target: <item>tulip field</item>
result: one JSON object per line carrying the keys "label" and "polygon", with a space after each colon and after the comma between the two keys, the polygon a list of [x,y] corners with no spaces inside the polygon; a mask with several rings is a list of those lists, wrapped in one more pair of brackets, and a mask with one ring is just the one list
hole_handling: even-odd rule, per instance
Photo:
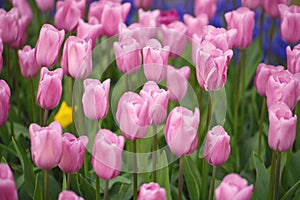
{"label": "tulip field", "polygon": [[0,0],[0,200],[101,200],[173,200],[300,200],[300,83],[300,0],[90,0]]}

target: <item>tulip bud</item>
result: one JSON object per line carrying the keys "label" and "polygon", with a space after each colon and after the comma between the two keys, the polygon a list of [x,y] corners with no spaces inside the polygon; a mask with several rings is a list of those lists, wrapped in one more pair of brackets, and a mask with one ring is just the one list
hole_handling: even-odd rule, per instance
{"label": "tulip bud", "polygon": [[230,137],[227,133],[222,126],[215,126],[207,133],[205,145],[204,154],[205,160],[211,165],[218,166],[223,164],[228,160],[230,153]]}
{"label": "tulip bud", "polygon": [[299,73],[300,73],[300,44],[299,44],[295,46],[294,47],[292,51],[290,46],[287,46],[286,50],[287,58],[287,68],[292,74]]}
{"label": "tulip bud", "polygon": [[23,49],[18,51],[19,61],[21,72],[22,76],[25,78],[33,78],[38,74],[40,67],[37,63],[35,55],[36,51],[33,47],[33,49],[28,45],[26,45]]}
{"label": "tulip bud", "polygon": [[263,1],[261,0],[242,0],[242,6],[247,7],[252,10],[254,10],[260,6],[262,3],[263,5]]}
{"label": "tulip bud", "polygon": [[89,21],[89,23],[85,23],[81,18],[79,21],[79,23],[77,27],[77,37],[84,39],[87,43],[91,38],[92,42],[92,48],[94,48],[96,44],[98,38],[102,33],[102,25],[94,23],[94,20],[98,20],[95,18],[91,18]]}
{"label": "tulip bud", "polygon": [[200,117],[199,109],[196,107],[194,113],[191,111],[183,107],[175,107],[170,113],[167,119],[165,130],[165,139],[172,152],[177,156],[183,156],[192,154],[195,150],[198,144],[198,135],[197,133]]}
{"label": "tulip bud", "polygon": [[179,16],[177,10],[173,9],[172,10],[166,11],[161,11],[160,13],[160,17],[159,15],[158,21],[160,25],[164,24],[167,25],[175,21],[178,21],[179,20]]}
{"label": "tulip bud", "polygon": [[62,191],[59,195],[58,200],[84,200],[83,198],[76,195],[77,194],[72,191],[64,190],[66,191]]}
{"label": "tulip bud", "polygon": [[54,0],[35,0],[39,9],[42,11],[50,11],[54,6]]}
{"label": "tulip bud", "polygon": [[150,9],[153,3],[153,0],[134,0],[134,4],[136,8],[142,8],[146,10]]}
{"label": "tulip bud", "polygon": [[55,121],[54,121],[47,127],[41,127],[37,124],[33,123],[29,126],[30,139],[31,143],[31,149],[32,159],[35,165],[42,169],[47,170],[49,170],[57,166],[60,161],[62,153],[62,129],[59,123]]}
{"label": "tulip bud", "polygon": [[192,38],[194,33],[195,34],[200,35],[202,31],[202,27],[203,27],[208,24],[209,20],[207,15],[203,13],[201,14],[194,18],[194,17],[188,14],[184,14],[183,19],[184,17],[184,22],[187,27],[187,35]]}
{"label": "tulip bud", "polygon": [[144,27],[153,27],[151,28],[157,27],[159,22],[158,21],[160,14],[160,10],[157,9],[152,11],[145,11],[141,9],[139,9],[138,12],[138,20],[139,24],[140,24]]}
{"label": "tulip bud", "polygon": [[0,115],[0,126],[2,126],[6,121],[8,117],[8,115],[10,108],[10,104],[9,102],[11,94],[10,89],[8,85],[4,80],[0,80],[0,106],[1,110]]}
{"label": "tulip bud", "polygon": [[290,0],[263,0],[262,2],[264,10],[267,14],[269,16],[272,18],[276,18],[280,17],[280,13],[278,7],[279,4],[284,4],[288,5],[290,2]]}
{"label": "tulip bud", "polygon": [[113,133],[109,130],[105,129],[102,129],[98,131],[98,132],[95,139],[94,146],[92,152],[92,163],[94,170],[99,177],[103,179],[108,180],[112,179],[119,175],[121,169],[122,161],[122,152],[124,147],[125,141],[124,137],[122,136],[118,136]]}
{"label": "tulip bud", "polygon": [[195,16],[197,16],[204,13],[205,14],[207,15],[209,19],[212,19],[214,17],[217,7],[216,0],[195,0],[194,10]]}
{"label": "tulip bud", "polygon": [[2,30],[1,39],[2,37],[2,42],[5,44],[10,44],[14,42],[17,38],[19,33],[19,28],[18,23],[19,13],[17,8],[13,8],[8,12],[1,8],[0,11],[0,30]]}
{"label": "tulip bud", "polygon": [[149,182],[151,183],[144,184],[141,186],[139,191],[138,200],[166,200],[166,192],[164,188],[160,188],[159,184],[153,182]]}
{"label": "tulip bud", "polygon": [[18,198],[16,187],[13,174],[8,164],[2,163],[0,163],[0,199],[3,200],[17,200]]}

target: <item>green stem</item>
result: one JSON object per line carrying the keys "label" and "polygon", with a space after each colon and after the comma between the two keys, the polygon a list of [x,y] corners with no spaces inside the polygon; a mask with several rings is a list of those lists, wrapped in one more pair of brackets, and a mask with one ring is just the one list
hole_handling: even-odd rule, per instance
{"label": "green stem", "polygon": [[137,185],[138,181],[137,170],[137,159],[136,155],[137,149],[136,144],[136,140],[133,140],[133,168],[134,182],[134,186],[133,190],[134,194],[133,193],[134,199],[135,200],[137,200]]}
{"label": "green stem", "polygon": [[263,124],[265,112],[266,102],[266,98],[264,98],[263,101],[261,111],[261,113],[259,125],[259,133],[258,148],[258,156],[260,159],[262,148],[262,140]]}
{"label": "green stem", "polygon": [[211,93],[208,93],[208,107],[207,116],[206,123],[206,127],[204,135],[206,135],[210,127],[211,116],[212,112],[212,98]]}
{"label": "green stem", "polygon": [[153,158],[152,169],[153,167],[152,178],[153,182],[156,182],[156,170],[157,154],[156,156],[157,152],[156,153],[157,149],[157,130],[155,125],[152,126],[153,136],[153,144],[152,148],[153,150],[152,154]]}
{"label": "green stem", "polygon": [[70,190],[71,181],[70,178],[71,175],[68,173],[67,176],[67,183],[66,190]]}
{"label": "green stem", "polygon": [[246,52],[245,50],[241,50],[241,55],[242,53],[241,57],[242,61],[240,62],[242,62],[241,66],[242,70],[242,88],[241,101],[242,99],[241,106],[241,121],[240,128],[241,126],[241,131],[239,131],[239,133],[243,133],[244,120],[245,112],[245,98],[246,100],[245,96],[246,84],[245,86],[246,78],[246,68],[245,64],[246,58]]}
{"label": "green stem", "polygon": [[109,180],[105,180],[104,194],[104,200],[108,200],[109,192]]}
{"label": "green stem", "polygon": [[276,174],[275,189],[275,194],[274,198],[275,200],[279,200],[279,192],[280,176],[280,172],[281,156],[281,152],[277,152],[277,157],[276,170]]}
{"label": "green stem", "polygon": [[271,168],[270,179],[269,186],[270,184],[269,195],[269,200],[273,200],[274,194],[274,182],[275,176],[276,160],[276,151],[272,151],[272,157]]}
{"label": "green stem", "polygon": [[44,200],[48,200],[49,198],[49,193],[48,186],[49,180],[48,171],[46,170],[44,170]]}
{"label": "green stem", "polygon": [[84,158],[84,175],[86,179],[88,176],[88,170],[89,172],[88,164],[87,153]]}
{"label": "green stem", "polygon": [[32,101],[33,115],[33,122],[36,122],[37,121],[36,110],[35,97],[36,99],[34,88],[33,79],[30,79],[31,91],[32,97]]}
{"label": "green stem", "polygon": [[6,60],[7,76],[7,81],[9,86],[12,87],[12,83],[11,79],[12,75],[11,77],[10,66],[10,49],[7,45],[6,52]]}
{"label": "green stem", "polygon": [[48,111],[46,108],[44,111],[43,124],[43,126],[46,126],[47,125],[48,115]]}
{"label": "green stem", "polygon": [[97,175],[96,178],[96,192],[95,190],[96,193],[95,194],[96,198],[94,199],[99,200],[100,200],[100,179]]}
{"label": "green stem", "polygon": [[208,199],[213,200],[214,196],[214,188],[216,175],[217,167],[215,166],[213,166],[213,170],[211,183],[210,192],[210,198]]}
{"label": "green stem", "polygon": [[269,39],[269,43],[268,50],[267,59],[268,63],[270,63],[272,48],[272,44],[273,38],[275,31],[275,21],[273,18],[272,20],[270,34]]}
{"label": "green stem", "polygon": [[286,163],[284,168],[285,168],[283,177],[282,182],[283,182],[282,185],[284,188],[288,188],[288,180],[290,167],[291,159],[290,160],[291,148],[287,153]]}
{"label": "green stem", "polygon": [[43,112],[44,112],[43,108],[40,107],[40,124],[43,125]]}
{"label": "green stem", "polygon": [[178,186],[178,200],[182,200],[183,183],[183,175],[184,161],[184,157],[180,157],[179,162],[179,171]]}

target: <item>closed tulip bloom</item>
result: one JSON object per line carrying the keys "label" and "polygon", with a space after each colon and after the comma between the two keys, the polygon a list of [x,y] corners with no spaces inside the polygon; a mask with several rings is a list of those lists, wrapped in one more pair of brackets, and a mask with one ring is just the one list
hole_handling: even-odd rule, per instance
{"label": "closed tulip bloom", "polygon": [[122,132],[126,139],[133,140],[142,138],[146,136],[147,134],[149,122],[149,101],[141,97],[137,94],[132,92],[125,92],[119,100],[116,114],[116,118],[119,124],[119,126]]}
{"label": "closed tulip bloom", "polygon": [[131,74],[134,73],[141,67],[142,63],[142,56],[140,46],[138,42],[134,39],[130,37],[125,38],[120,41],[114,43],[114,51],[116,59],[116,63],[119,70],[123,73],[127,73]]}
{"label": "closed tulip bloom", "polygon": [[295,5],[288,7],[288,6],[284,4],[280,4],[278,7],[279,9],[281,20],[280,30],[281,36],[283,39],[285,41],[291,44],[298,43],[296,42],[300,41],[300,6],[295,6]]}
{"label": "closed tulip bloom", "polygon": [[76,195],[77,194],[72,191],[64,190],[66,191],[62,191],[59,195],[58,200],[84,200],[83,198]]}
{"label": "closed tulip bloom", "polygon": [[166,192],[164,188],[160,188],[159,184],[158,183],[150,182],[151,183],[146,183],[142,185],[141,186],[139,191],[138,200],[166,200]]}
{"label": "closed tulip bloom", "polygon": [[294,47],[292,51],[290,46],[287,46],[286,50],[287,58],[287,68],[290,72],[294,74],[296,73],[300,73],[300,44],[299,44],[295,46]]}
{"label": "closed tulip bloom", "polygon": [[63,69],[59,68],[53,71],[49,71],[46,67],[41,68],[40,79],[37,94],[37,101],[40,106],[44,109],[50,110],[56,107],[59,103],[62,93],[62,87]]}
{"label": "closed tulip bloom", "polygon": [[8,118],[8,114],[10,109],[10,102],[9,102],[11,94],[10,89],[8,85],[4,80],[0,80],[0,106],[1,110],[0,115],[0,126],[1,126],[5,123]]}
{"label": "closed tulip bloom", "polygon": [[81,14],[81,19],[84,19],[85,10],[86,8],[87,0],[72,0],[75,1],[76,5],[79,9]]}
{"label": "closed tulip bloom", "polygon": [[147,79],[147,80],[151,80],[157,82],[164,80],[166,76],[166,70],[168,62],[168,58],[170,49],[169,46],[166,46],[162,47],[159,41],[155,39],[152,39],[147,42],[146,48],[145,46],[143,49],[144,73]]}
{"label": "closed tulip bloom", "polygon": [[224,177],[220,185],[219,186],[216,190],[216,200],[250,200],[253,190],[253,185],[248,185],[248,184],[247,180],[241,177],[237,174],[231,173]]}
{"label": "closed tulip bloom", "polygon": [[57,62],[61,46],[64,40],[65,32],[64,30],[58,31],[56,28],[49,24],[44,24],[41,29],[39,37],[36,46],[36,55],[37,63],[41,66],[51,67],[55,65]]}
{"label": "closed tulip bloom", "polygon": [[146,10],[150,9],[153,3],[153,0],[134,0],[134,4],[136,8],[142,8]]}
{"label": "closed tulip bloom", "polygon": [[300,98],[300,81],[288,71],[287,70],[283,70],[283,71],[276,72],[269,77],[266,87],[266,91],[267,103],[268,107],[269,107],[279,101],[284,103],[288,105],[291,110],[293,110],[297,104]]}
{"label": "closed tulip bloom", "polygon": [[140,24],[144,27],[157,27],[159,24],[158,19],[159,21],[160,11],[161,10],[155,9],[157,10],[147,11],[142,10],[144,9],[139,9],[138,12],[138,20],[139,24]]}
{"label": "closed tulip bloom", "polygon": [[35,55],[35,48],[32,49],[29,45],[26,45],[23,49],[18,51],[19,62],[22,76],[25,78],[33,78],[38,74],[40,67],[37,63]]}
{"label": "closed tulip bloom", "polygon": [[227,28],[230,29],[235,29],[237,30],[237,34],[235,38],[235,41],[234,46],[240,49],[244,49],[251,45],[252,41],[252,36],[254,28],[255,18],[254,19],[255,13],[249,9],[245,7],[241,7],[236,10],[229,12],[225,13],[225,17],[227,24]]}
{"label": "closed tulip bloom", "polygon": [[262,2],[264,10],[267,14],[269,16],[272,18],[278,18],[280,17],[280,13],[278,7],[279,4],[284,4],[288,5],[290,2],[290,0],[263,0]]}
{"label": "closed tulip bloom", "polygon": [[145,99],[149,100],[149,123],[151,124],[158,125],[162,124],[165,120],[167,115],[168,104],[169,96],[169,92],[164,90],[165,89],[160,89],[156,83],[152,81],[147,81],[144,85],[141,91],[140,92],[140,96]]}
{"label": "closed tulip bloom", "polygon": [[30,6],[27,0],[10,0],[13,6],[14,7],[18,9],[19,15],[19,19],[21,18],[24,22],[25,26],[27,27],[27,26],[32,20],[32,18],[33,14]]}
{"label": "closed tulip bloom", "polygon": [[182,107],[175,107],[170,113],[167,119],[165,130],[165,139],[169,147],[173,153],[177,156],[183,156],[192,154],[195,150],[198,144],[198,135],[197,133],[200,117],[199,109],[196,107],[194,113],[186,108]]}
{"label": "closed tulip bloom", "polygon": [[202,27],[208,24],[209,20],[207,15],[203,13],[204,14],[200,14],[196,17],[194,17],[188,14],[184,14],[183,18],[184,20],[184,22],[187,27],[187,35],[192,38],[193,34],[195,34],[200,35],[202,31]]}
{"label": "closed tulip bloom", "polygon": [[39,9],[42,11],[50,11],[54,6],[54,0],[35,0]]}
{"label": "closed tulip bloom", "polygon": [[208,41],[204,41],[202,44],[202,48],[203,49],[199,48],[196,53],[196,71],[197,79],[200,85],[204,90],[209,91],[219,90],[224,87],[227,79],[227,70],[229,62],[233,55],[233,50],[228,50],[224,52],[222,50],[218,49]]}
{"label": "closed tulip bloom", "polygon": [[257,68],[256,73],[254,80],[254,85],[256,89],[256,90],[262,97],[266,97],[266,87],[269,77],[276,72],[283,71],[284,69],[284,67],[282,66],[278,66],[268,65],[264,63],[260,63]]}
{"label": "closed tulip bloom", "polygon": [[0,191],[1,191],[0,195],[0,199],[3,200],[17,200],[18,198],[17,191],[15,183],[13,174],[8,164],[2,163],[0,163]]}
{"label": "closed tulip bloom", "polygon": [[177,10],[173,9],[172,10],[166,11],[161,11],[160,13],[160,17],[159,15],[158,21],[160,25],[164,24],[167,25],[171,23],[179,20],[179,16]]}
{"label": "closed tulip bloom", "polygon": [[251,10],[255,10],[257,8],[262,5],[263,1],[264,0],[242,0],[242,6],[250,8]]}
{"label": "closed tulip bloom", "polygon": [[27,19],[23,18],[19,18],[18,21],[18,35],[16,39],[12,42],[8,44],[9,47],[13,49],[18,49],[24,46],[24,45],[26,41],[26,33],[27,25],[25,21]]}
{"label": "closed tulip bloom", "polygon": [[218,166],[223,164],[228,160],[230,153],[230,137],[227,133],[222,126],[215,126],[207,133],[205,145],[204,154],[205,160],[211,165]]}
{"label": "closed tulip bloom", "polygon": [[268,139],[268,143],[271,149],[275,151],[285,152],[287,151],[292,147],[295,140],[296,134],[297,116],[293,114],[289,107],[284,103],[282,102],[278,102],[269,107],[268,111],[269,115],[269,124]]}
{"label": "closed tulip bloom", "polygon": [[92,40],[90,40],[86,42],[85,40],[75,36],[69,36],[64,45],[63,52],[61,60],[61,65],[64,72],[67,76],[70,76],[77,79],[85,78],[91,74],[92,70]]}
{"label": "closed tulip bloom", "polygon": [[95,20],[99,21],[95,18],[91,18],[88,23],[86,23],[81,19],[80,18],[79,23],[77,27],[77,37],[84,39],[87,43],[91,38],[92,44],[92,48],[94,48],[96,44],[97,40],[102,33],[102,25],[92,22]]}
{"label": "closed tulip bloom", "polygon": [[3,51],[3,45],[1,37],[1,31],[0,33],[0,73],[1,73],[3,65],[3,55],[2,57]]}
{"label": "closed tulip bloom", "polygon": [[83,164],[84,158],[86,152],[86,148],[89,140],[87,136],[82,136],[78,138],[77,138],[73,135],[69,133],[64,133],[62,139],[62,154],[61,159],[58,165],[61,170],[66,173],[74,173],[79,171]]}
{"label": "closed tulip bloom", "polygon": [[114,178],[118,176],[120,172],[122,165],[122,154],[125,142],[125,140],[123,136],[118,136],[110,131],[111,130],[104,129],[100,129],[102,130],[99,130],[96,136],[92,152],[92,162],[93,168],[99,178],[106,180],[109,180]]}
{"label": "closed tulip bloom", "polygon": [[167,77],[166,84],[170,95],[170,99],[173,101],[178,101],[182,100],[185,96],[188,88],[188,81],[190,74],[190,68],[187,66],[185,66],[179,69],[174,68],[174,67],[169,65],[167,69]]}
{"label": "closed tulip bloom", "polygon": [[2,32],[1,36],[3,44],[7,44],[7,45],[12,43],[17,39],[19,32],[18,20],[19,18],[19,13],[17,8],[13,8],[8,12],[1,8],[0,11],[0,30],[2,30]]}
{"label": "closed tulip bloom", "polygon": [[109,99],[110,83],[110,79],[105,80],[102,84],[99,80],[93,79],[87,79],[85,80],[84,81],[84,93],[82,98],[83,110],[86,117],[91,120],[100,120],[106,117],[109,107]]}
{"label": "closed tulip bloom", "polygon": [[195,16],[197,16],[203,13],[207,15],[209,19],[212,19],[214,17],[217,7],[216,0],[195,0],[194,11]]}
{"label": "closed tulip bloom", "polygon": [[47,170],[49,170],[57,166],[60,161],[62,153],[62,130],[61,126],[58,122],[54,121],[49,126],[45,127],[41,127],[37,124],[33,123],[29,126],[29,130],[31,145],[31,151],[32,159],[35,165],[42,169]]}

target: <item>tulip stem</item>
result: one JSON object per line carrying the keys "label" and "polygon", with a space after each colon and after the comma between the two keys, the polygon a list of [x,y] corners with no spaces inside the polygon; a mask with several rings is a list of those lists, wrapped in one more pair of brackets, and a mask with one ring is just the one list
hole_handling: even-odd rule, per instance
{"label": "tulip stem", "polygon": [[11,77],[10,66],[10,49],[7,45],[6,52],[6,60],[7,76],[7,81],[9,86],[12,87],[12,81],[11,79],[12,75]]}
{"label": "tulip stem", "polygon": [[70,186],[71,182],[70,179],[70,175],[71,174],[67,173],[67,181],[66,190],[70,190]]}
{"label": "tulip stem", "polygon": [[46,108],[44,111],[43,124],[45,127],[47,124],[48,115],[48,111]]}
{"label": "tulip stem", "polygon": [[241,71],[242,75],[242,87],[241,102],[242,100],[241,105],[241,125],[240,123],[241,131],[241,135],[243,132],[244,121],[245,111],[245,93],[246,87],[245,82],[246,76],[245,78],[246,72],[246,68],[245,64],[246,58],[246,52],[243,48],[243,50],[241,50],[241,63],[242,73]]}
{"label": "tulip stem", "polygon": [[277,152],[277,157],[276,170],[276,174],[275,189],[275,193],[274,198],[275,200],[279,200],[279,192],[280,176],[280,172],[281,156],[281,152]]}
{"label": "tulip stem", "polygon": [[32,108],[33,112],[33,122],[35,123],[37,120],[36,112],[35,99],[35,93],[34,88],[33,79],[30,79],[31,90],[32,98],[32,106],[33,110]]}
{"label": "tulip stem", "polygon": [[97,175],[96,177],[96,192],[95,190],[96,194],[95,193],[96,196],[96,200],[100,200],[100,179]]}
{"label": "tulip stem", "polygon": [[108,200],[109,192],[109,180],[105,180],[104,194],[104,200]]}
{"label": "tulip stem", "polygon": [[179,171],[178,186],[178,200],[182,200],[183,183],[183,173],[184,161],[184,157],[180,157],[179,162]]}
{"label": "tulip stem", "polygon": [[267,59],[268,63],[270,63],[272,48],[272,42],[275,30],[275,21],[273,18],[272,20],[270,34],[269,39],[269,43],[268,50]]}
{"label": "tulip stem", "polygon": [[48,187],[49,180],[48,171],[46,170],[44,170],[44,200],[48,200],[49,199],[48,197],[49,195],[48,196],[49,192]]}
{"label": "tulip stem", "polygon": [[269,186],[270,184],[269,195],[269,200],[273,200],[274,194],[274,185],[275,173],[276,157],[276,151],[272,151],[272,155],[271,170],[270,179]]}
{"label": "tulip stem", "polygon": [[259,133],[258,148],[258,156],[260,159],[262,147],[262,140],[263,124],[265,111],[266,103],[266,98],[264,98],[263,101],[261,111],[261,113],[259,127]]}
{"label": "tulip stem", "polygon": [[213,170],[211,183],[210,192],[210,198],[208,199],[213,200],[214,194],[214,190],[215,180],[216,176],[217,168],[216,166],[213,166]]}
{"label": "tulip stem", "polygon": [[157,130],[155,125],[152,126],[153,136],[153,150],[152,154],[153,158],[153,164],[152,168],[153,166],[152,178],[153,182],[156,182],[156,170],[157,154],[156,156],[157,152],[156,153],[157,149]]}
{"label": "tulip stem", "polygon": [[133,168],[134,182],[134,186],[133,190],[134,194],[133,193],[134,199],[135,200],[137,200],[137,185],[138,181],[137,170],[137,159],[136,155],[137,149],[136,144],[136,140],[133,140]]}

